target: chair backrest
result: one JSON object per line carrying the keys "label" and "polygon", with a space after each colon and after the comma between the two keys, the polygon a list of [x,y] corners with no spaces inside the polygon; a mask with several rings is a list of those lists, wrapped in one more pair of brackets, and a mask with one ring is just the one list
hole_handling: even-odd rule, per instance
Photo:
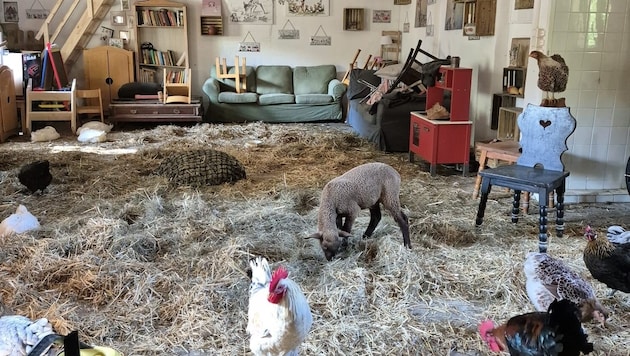
{"label": "chair backrest", "polygon": [[559,171],[564,171],[564,165],[561,159],[562,155],[568,149],[566,142],[569,136],[574,132],[576,125],[576,120],[570,113],[568,107],[544,107],[528,104],[526,108],[519,116],[517,120],[521,135],[520,144],[523,151],[515,164],[532,167],[539,166],[545,169]]}
{"label": "chair backrest", "polygon": [[74,92],[76,93],[76,97],[81,98],[100,98],[101,94],[101,90],[99,89],[78,89]]}

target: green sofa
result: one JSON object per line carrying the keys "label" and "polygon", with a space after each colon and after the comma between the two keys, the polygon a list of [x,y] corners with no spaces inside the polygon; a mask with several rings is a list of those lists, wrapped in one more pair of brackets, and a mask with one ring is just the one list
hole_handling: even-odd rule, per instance
{"label": "green sofa", "polygon": [[[336,69],[334,65],[305,66],[297,66],[293,68],[285,65],[262,65],[255,68],[250,66],[246,67],[247,79],[247,93],[236,93],[234,79],[217,79],[216,68],[212,66],[209,78],[204,82],[202,89],[209,101],[204,116],[204,121],[211,122],[242,122],[246,121],[287,122],[342,121],[342,100],[347,87],[336,78]],[[233,72],[233,68],[229,68],[229,72]]]}

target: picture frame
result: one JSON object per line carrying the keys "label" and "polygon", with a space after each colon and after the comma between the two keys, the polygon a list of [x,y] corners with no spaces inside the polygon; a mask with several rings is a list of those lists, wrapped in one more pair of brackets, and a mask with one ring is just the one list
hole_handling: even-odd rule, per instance
{"label": "picture frame", "polygon": [[394,0],[394,5],[407,5],[411,4],[411,0]]}
{"label": "picture frame", "polygon": [[375,23],[390,23],[391,21],[391,10],[373,10],[372,13],[372,22]]}
{"label": "picture frame", "polygon": [[274,20],[274,0],[259,0],[246,2],[242,0],[224,0],[227,5],[229,16],[229,21],[234,24],[251,25],[272,25]]}
{"label": "picture frame", "polygon": [[125,11],[126,10],[130,10],[130,1],[132,0],[120,0],[121,4],[121,10]]}
{"label": "picture frame", "polygon": [[112,38],[114,34],[114,29],[103,26],[101,26],[100,31],[100,39],[107,44],[108,44],[109,37],[110,38]]}
{"label": "picture frame", "polygon": [[422,27],[426,27],[427,23],[427,21],[428,5],[427,0],[417,0],[416,5],[416,7],[414,19],[414,27],[417,28]]}
{"label": "picture frame", "polygon": [[287,16],[329,16],[330,10],[330,0],[287,0]]}
{"label": "picture frame", "polygon": [[112,11],[111,14],[111,24],[114,26],[127,26],[127,16],[125,12],[123,11]]}
{"label": "picture frame", "polygon": [[128,42],[130,38],[130,31],[124,30],[120,30],[119,33],[119,38],[123,40],[123,42]]}
{"label": "picture frame", "polygon": [[523,9],[533,9],[534,7],[534,0],[515,0],[515,5],[514,9],[516,10]]}
{"label": "picture frame", "polygon": [[13,1],[9,2],[5,1],[3,4],[4,22],[19,22],[18,2],[17,1]]}
{"label": "picture frame", "polygon": [[119,38],[109,38],[108,43],[108,45],[122,49],[124,48],[124,43],[123,39]]}

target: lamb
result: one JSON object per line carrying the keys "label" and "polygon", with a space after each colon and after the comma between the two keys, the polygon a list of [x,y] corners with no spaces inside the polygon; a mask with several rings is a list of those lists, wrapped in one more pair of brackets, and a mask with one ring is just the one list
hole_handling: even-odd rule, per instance
{"label": "lamb", "polygon": [[389,165],[377,162],[360,165],[333,179],[326,184],[322,190],[318,215],[318,231],[307,238],[318,239],[327,260],[331,260],[336,254],[342,243],[341,236],[344,244],[349,236],[354,222],[362,209],[368,208],[370,212],[370,221],[362,237],[370,237],[381,219],[380,203],[384,206],[398,224],[403,235],[403,240],[406,247],[411,248],[408,218],[401,210],[399,196],[401,179],[399,173]]}

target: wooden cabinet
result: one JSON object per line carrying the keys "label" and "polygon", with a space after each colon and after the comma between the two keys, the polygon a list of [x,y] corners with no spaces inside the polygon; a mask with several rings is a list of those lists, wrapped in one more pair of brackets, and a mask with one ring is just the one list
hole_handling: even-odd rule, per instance
{"label": "wooden cabinet", "polygon": [[103,108],[106,112],[109,108],[109,105],[113,100],[118,99],[118,90],[123,85],[134,81],[134,71],[133,52],[115,47],[111,46],[100,46],[94,48],[83,50],[84,72],[86,83],[89,89],[95,89],[100,88],[102,94]]}
{"label": "wooden cabinet", "polygon": [[135,33],[136,43],[138,81],[144,82],[148,81],[162,83],[163,68],[182,69],[189,67],[188,52],[187,17],[186,4],[165,0],[146,0],[144,1],[136,1],[133,8],[136,19]]}
{"label": "wooden cabinet", "polygon": [[464,3],[464,17],[463,34],[467,36],[490,36],[494,35],[496,14],[496,0],[457,0],[455,2]]}
{"label": "wooden cabinet", "polygon": [[427,88],[426,108],[430,108],[437,103],[443,104],[445,91],[450,91],[451,95],[450,104],[450,117],[446,120],[431,120],[427,118],[426,114],[412,111],[410,120],[409,159],[413,162],[415,154],[430,163],[430,175],[436,174],[436,164],[463,163],[463,174],[467,175],[470,157],[470,142],[472,123],[469,119],[470,103],[470,90],[472,75],[472,68],[462,68],[440,67],[440,79],[435,86]]}
{"label": "wooden cabinet", "polygon": [[410,162],[414,162],[414,153],[430,164],[430,175],[436,175],[436,164],[463,163],[463,175],[468,174],[468,170],[470,155],[470,138],[472,125],[471,121],[430,120],[424,115],[417,112],[411,112],[410,126],[409,153]]}
{"label": "wooden cabinet", "polygon": [[365,17],[363,8],[344,8],[343,17],[343,29],[349,31],[357,31],[364,30],[365,22],[364,16]]}
{"label": "wooden cabinet", "polygon": [[4,142],[8,137],[18,134],[19,128],[17,114],[16,98],[15,87],[12,70],[7,66],[2,65],[0,68],[0,142]]}
{"label": "wooden cabinet", "polygon": [[123,122],[201,122],[203,109],[200,98],[193,98],[190,103],[180,103],[166,104],[157,100],[145,100],[134,102],[124,101],[116,102],[111,105],[111,114],[109,118],[111,123]]}

